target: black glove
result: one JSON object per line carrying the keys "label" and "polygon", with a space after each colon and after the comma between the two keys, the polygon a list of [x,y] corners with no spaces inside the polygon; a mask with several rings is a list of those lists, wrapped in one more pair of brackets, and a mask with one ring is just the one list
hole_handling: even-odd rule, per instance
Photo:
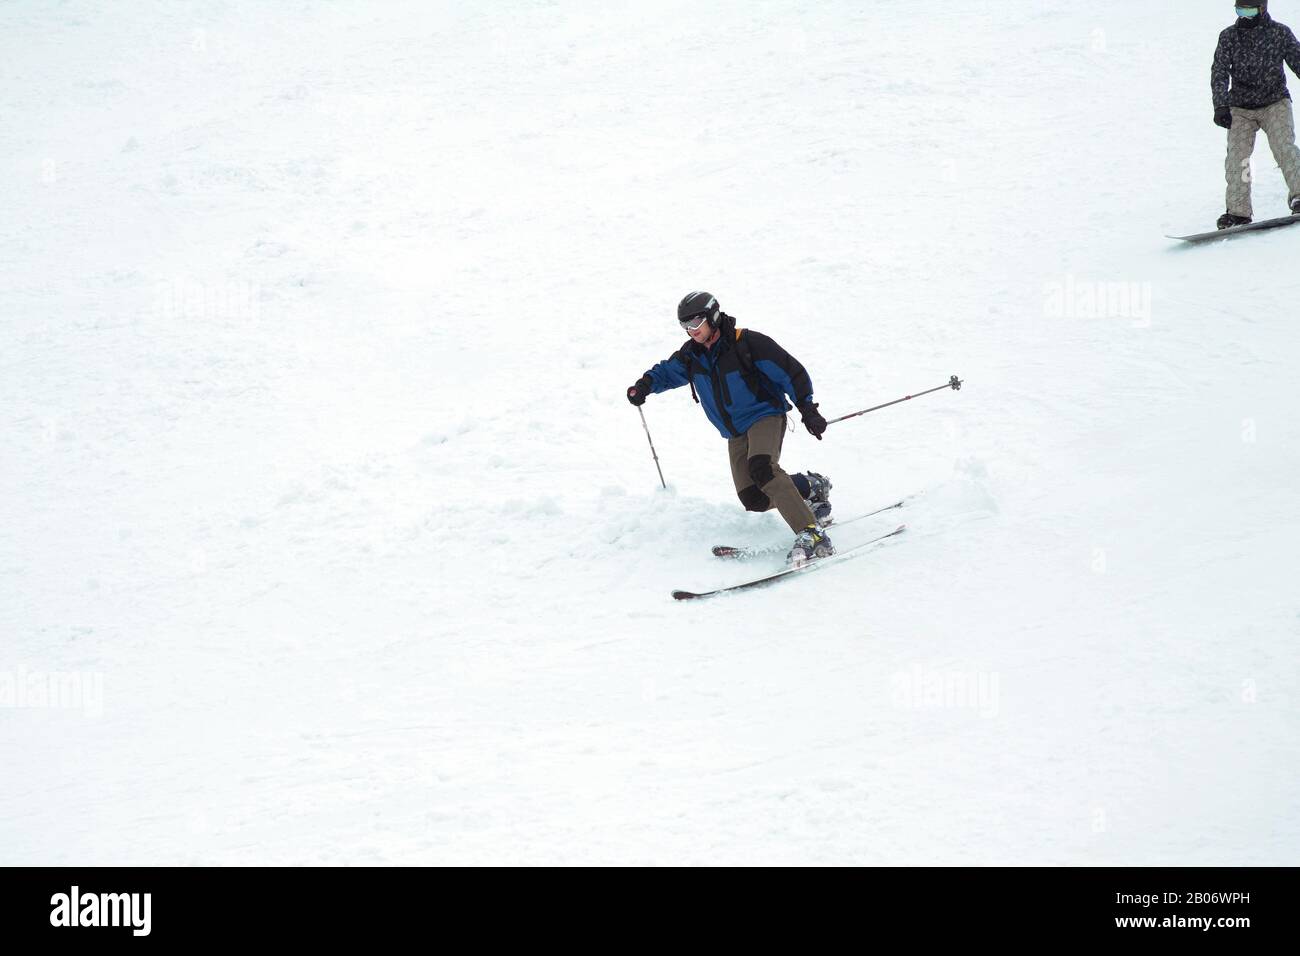
{"label": "black glove", "polygon": [[1231,129],[1233,122],[1231,108],[1227,106],[1224,106],[1215,108],[1214,119],[1215,124],[1226,129]]}
{"label": "black glove", "polygon": [[632,386],[628,388],[627,393],[628,401],[635,406],[640,406],[644,404],[646,398],[649,394],[653,384],[648,377],[643,376]]}
{"label": "black glove", "polygon": [[822,436],[827,427],[827,422],[819,412],[817,403],[809,401],[799,408],[803,423],[810,434],[818,440],[822,440]]}

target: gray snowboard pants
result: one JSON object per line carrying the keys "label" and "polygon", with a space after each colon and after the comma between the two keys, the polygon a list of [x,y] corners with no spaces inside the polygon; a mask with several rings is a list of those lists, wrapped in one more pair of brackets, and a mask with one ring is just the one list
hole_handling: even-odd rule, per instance
{"label": "gray snowboard pants", "polygon": [[1252,218],[1251,181],[1249,161],[1254,149],[1257,132],[1262,129],[1267,136],[1272,153],[1285,178],[1290,200],[1300,195],[1300,149],[1296,146],[1292,101],[1285,98],[1259,111],[1232,107],[1233,124],[1227,135],[1227,157],[1225,165],[1227,184],[1227,213]]}
{"label": "gray snowboard pants", "polygon": [[761,418],[743,435],[728,440],[728,449],[733,479],[738,496],[747,510],[761,512],[776,508],[791,529],[796,533],[816,523],[816,518],[789,476],[778,464],[787,422],[786,415]]}

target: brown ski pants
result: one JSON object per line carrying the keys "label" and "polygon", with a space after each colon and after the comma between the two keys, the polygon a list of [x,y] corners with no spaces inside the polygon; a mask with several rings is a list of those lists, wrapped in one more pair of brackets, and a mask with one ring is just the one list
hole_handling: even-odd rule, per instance
{"label": "brown ski pants", "polygon": [[738,496],[748,511],[763,512],[775,507],[791,529],[796,533],[817,522],[815,517],[788,474],[780,467],[779,461],[787,420],[785,415],[760,418],[743,436],[729,439],[728,449],[733,479]]}

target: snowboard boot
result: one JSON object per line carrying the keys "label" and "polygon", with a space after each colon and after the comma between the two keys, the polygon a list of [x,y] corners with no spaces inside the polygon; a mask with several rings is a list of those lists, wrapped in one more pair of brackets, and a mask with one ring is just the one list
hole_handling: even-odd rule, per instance
{"label": "snowboard boot", "polygon": [[1292,215],[1300,215],[1300,194],[1299,194],[1291,198],[1289,205],[1290,210]]}
{"label": "snowboard boot", "polygon": [[812,559],[826,557],[834,554],[834,549],[829,537],[819,526],[814,524],[807,527],[797,534],[792,548],[787,557],[787,563],[796,566],[801,565]]}
{"label": "snowboard boot", "polygon": [[1216,222],[1217,228],[1221,230],[1237,226],[1248,224],[1252,222],[1252,218],[1234,215],[1229,212],[1225,212]]}

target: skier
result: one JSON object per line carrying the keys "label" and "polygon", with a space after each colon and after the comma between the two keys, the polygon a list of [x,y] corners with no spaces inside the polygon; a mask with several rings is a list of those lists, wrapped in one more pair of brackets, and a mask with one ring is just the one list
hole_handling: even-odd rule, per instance
{"label": "skier", "polygon": [[1300,45],[1290,28],[1270,18],[1267,0],[1237,0],[1237,22],[1221,32],[1213,61],[1211,81],[1216,124],[1228,130],[1226,167],[1227,189],[1227,212],[1216,221],[1219,230],[1252,222],[1251,184],[1249,163],[1258,130],[1263,129],[1287,183],[1291,214],[1300,214],[1300,152],[1295,143],[1294,119],[1283,63],[1300,76]]}
{"label": "skier", "polygon": [[717,298],[706,292],[691,292],[678,304],[678,322],[691,338],[674,355],[650,368],[627,392],[628,401],[640,407],[648,395],[687,385],[713,425],[727,438],[731,469],[737,496],[748,511],[763,512],[775,507],[797,537],[787,559],[794,563],[835,553],[823,526],[830,519],[830,480],[815,472],[789,475],[778,465],[791,399],[809,433],[821,441],[827,424],[814,401],[811,379],[802,365],[772,339],[756,331],[736,328],[735,319],[721,311]]}

